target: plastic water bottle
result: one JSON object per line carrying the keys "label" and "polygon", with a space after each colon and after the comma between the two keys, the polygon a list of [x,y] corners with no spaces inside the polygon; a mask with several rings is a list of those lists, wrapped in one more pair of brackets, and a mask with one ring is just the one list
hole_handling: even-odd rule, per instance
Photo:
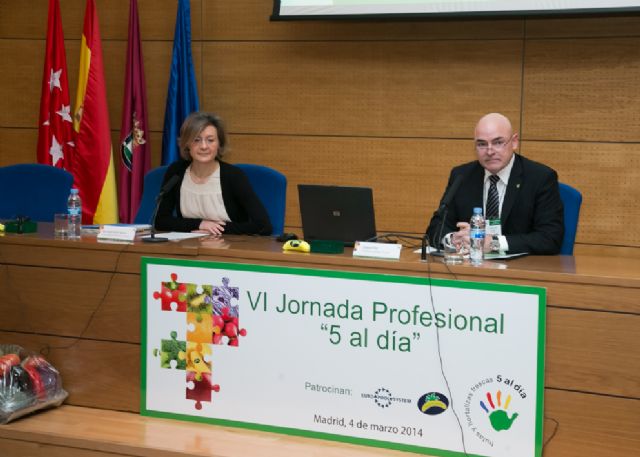
{"label": "plastic water bottle", "polygon": [[481,265],[483,261],[484,249],[485,227],[485,221],[482,208],[477,207],[473,209],[473,215],[470,221],[470,260],[472,265]]}
{"label": "plastic water bottle", "polygon": [[74,188],[71,191],[67,202],[68,218],[69,238],[75,239],[80,238],[81,234],[82,214],[82,205],[78,190]]}

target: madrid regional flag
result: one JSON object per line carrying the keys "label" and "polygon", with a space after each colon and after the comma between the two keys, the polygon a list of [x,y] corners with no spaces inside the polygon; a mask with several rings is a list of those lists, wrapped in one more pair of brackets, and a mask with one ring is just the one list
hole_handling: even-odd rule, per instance
{"label": "madrid regional flag", "polygon": [[44,69],[43,73],[39,122],[37,157],[38,163],[50,165],[60,168],[70,169],[74,144],[73,140],[74,136],[73,123],[70,110],[70,102],[66,58],[62,25],[59,4],[59,0],[49,0],[48,22]]}
{"label": "madrid regional flag", "polygon": [[74,128],[77,133],[76,140],[76,152],[73,165],[73,174],[82,200],[83,210],[83,223],[93,224],[116,223],[118,219],[116,185],[110,131],[103,62],[97,12],[94,0],[87,0],[81,44],[77,95],[74,116]]}

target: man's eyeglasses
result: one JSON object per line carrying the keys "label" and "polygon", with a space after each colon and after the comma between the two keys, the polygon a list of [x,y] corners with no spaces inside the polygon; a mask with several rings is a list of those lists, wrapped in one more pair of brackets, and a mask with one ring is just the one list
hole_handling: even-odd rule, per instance
{"label": "man's eyeglasses", "polygon": [[483,152],[483,153],[488,151],[490,147],[494,150],[499,151],[503,150],[509,142],[510,143],[513,139],[514,135],[513,135],[507,139],[503,138],[497,138],[489,142],[482,140],[477,140],[475,143],[475,147],[478,152]]}

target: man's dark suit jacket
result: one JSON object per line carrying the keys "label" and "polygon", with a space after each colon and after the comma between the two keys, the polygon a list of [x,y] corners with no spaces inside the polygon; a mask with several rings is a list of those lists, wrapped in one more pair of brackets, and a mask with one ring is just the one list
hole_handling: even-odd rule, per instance
{"label": "man's dark suit jacket", "polygon": [[[558,254],[560,250],[564,231],[563,206],[559,192],[557,174],[553,169],[516,154],[503,202],[501,216],[502,234],[506,236],[510,253],[527,252],[533,254]],[[456,223],[461,221],[466,222],[470,220],[474,207],[483,207],[484,169],[477,160],[454,168],[450,174],[447,190],[459,174],[463,176],[463,180],[450,205],[441,232],[442,217],[435,212],[427,230],[431,244],[435,246],[440,234],[444,235],[457,230]]]}

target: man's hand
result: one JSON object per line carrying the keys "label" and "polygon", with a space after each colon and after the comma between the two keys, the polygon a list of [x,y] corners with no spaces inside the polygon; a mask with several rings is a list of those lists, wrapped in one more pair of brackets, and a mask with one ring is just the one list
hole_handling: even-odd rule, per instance
{"label": "man's hand", "polygon": [[456,246],[457,251],[459,251],[464,247],[470,247],[470,224],[466,222],[459,222],[455,225],[460,229],[452,234],[452,244]]}
{"label": "man's hand", "polygon": [[485,234],[484,244],[483,249],[485,253],[492,252],[492,236],[490,235]]}

